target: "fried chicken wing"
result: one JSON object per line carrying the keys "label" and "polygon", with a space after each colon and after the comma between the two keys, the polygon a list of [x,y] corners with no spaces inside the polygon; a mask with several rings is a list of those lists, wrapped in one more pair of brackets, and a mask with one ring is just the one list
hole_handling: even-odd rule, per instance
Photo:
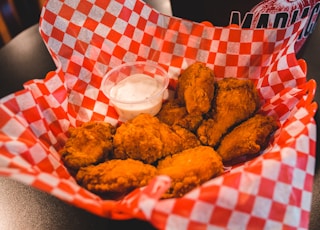
{"label": "fried chicken wing", "polygon": [[181,119],[176,121],[174,124],[174,126],[179,126],[190,131],[194,133],[196,133],[196,132],[198,128],[201,124],[203,120],[203,119],[202,115],[192,114],[187,114],[186,116]]}
{"label": "fried chicken wing", "polygon": [[204,63],[196,62],[183,71],[179,77],[177,88],[177,97],[180,102],[185,105],[187,110],[189,114],[199,114],[201,115],[208,112],[211,108],[211,104],[214,94],[214,73],[210,68],[206,67]]}
{"label": "fried chicken wing", "polygon": [[169,100],[163,103],[162,107],[158,114],[156,115],[160,121],[165,123],[171,126],[172,125],[187,115],[188,113],[186,109],[186,107],[181,105],[178,100],[174,99],[170,100]]}
{"label": "fried chicken wing", "polygon": [[257,154],[268,145],[270,138],[271,134],[278,128],[276,120],[271,116],[265,116],[260,114],[256,114],[256,115],[237,126],[229,133],[222,139],[221,143],[217,149],[217,151],[222,158],[224,162],[232,160],[242,156],[253,154]]}
{"label": "fried chicken wing", "polygon": [[[189,130],[182,127],[178,125],[173,125],[172,128],[175,132],[181,139],[182,150],[192,148],[201,145],[200,141],[199,140],[195,134],[189,131]],[[168,141],[170,141],[169,139]]]}
{"label": "fried chicken wing", "polygon": [[[136,117],[127,121],[117,128],[113,141],[114,149],[114,158],[125,159],[130,158],[143,161],[145,163],[153,163],[163,157],[182,151],[185,145],[186,138],[190,138],[192,137],[197,140],[196,136],[190,132],[187,136],[185,132],[177,133],[171,126],[159,121],[159,119],[148,114],[141,114]],[[200,142],[196,143],[200,145]]]}
{"label": "fried chicken wing", "polygon": [[219,175],[223,173],[223,165],[220,157],[216,151],[212,148],[208,146],[198,146],[198,147],[187,149],[183,151],[167,157],[159,161],[157,168],[158,169],[157,174],[170,176],[171,180],[171,186],[169,190],[163,195],[163,198],[181,197],[188,192],[212,178]]}
{"label": "fried chicken wing", "polygon": [[252,81],[247,79],[226,78],[216,82],[216,94],[213,103],[212,116],[208,119],[204,120],[198,129],[197,134],[202,144],[214,147],[218,144],[223,135],[226,134],[229,129],[250,117],[257,111],[260,106],[260,101],[258,93]]}
{"label": "fried chicken wing", "polygon": [[135,160],[131,159],[122,160],[118,159],[113,159],[96,165],[92,165],[85,167],[80,168],[80,169],[76,175],[76,179],[78,183],[90,191],[99,194],[104,194],[108,195],[119,196],[124,195],[134,189],[147,185],[149,181],[155,176],[157,171],[155,167],[151,165],[145,164],[140,161]]}
{"label": "fried chicken wing", "polygon": [[177,125],[188,130],[192,132],[196,132],[197,129],[201,123],[203,119],[202,115],[198,114],[189,114],[187,111],[185,106],[181,106],[181,104],[179,104],[178,100],[171,100],[164,103],[161,109],[157,115],[160,121],[165,123],[171,126],[173,126]]}
{"label": "fried chicken wing", "polygon": [[59,152],[61,156],[62,160],[67,167],[73,170],[77,170],[81,167],[96,163],[101,162],[108,158],[112,151],[113,147],[113,136],[115,132],[115,127],[110,124],[106,122],[91,121],[85,123],[81,126],[76,128],[71,128],[68,130],[70,135],[63,148]]}

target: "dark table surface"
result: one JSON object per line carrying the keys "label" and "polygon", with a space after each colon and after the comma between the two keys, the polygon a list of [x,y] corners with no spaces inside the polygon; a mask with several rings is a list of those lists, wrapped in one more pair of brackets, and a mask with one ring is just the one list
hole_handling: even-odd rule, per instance
{"label": "dark table surface", "polygon": [[[72,206],[48,194],[43,192],[6,178],[0,176],[0,229],[5,230],[9,229],[22,230],[31,229],[35,230],[50,229],[119,229],[123,228],[152,229],[151,224],[138,220],[116,221],[98,217],[90,213]],[[8,94],[22,89],[22,84],[30,79],[44,77],[47,72],[56,68],[47,51],[38,32],[38,24],[23,32],[14,39],[6,46],[0,50],[0,98]],[[306,60],[308,64],[308,70],[307,77],[315,79],[320,85],[320,22],[302,51],[299,56]],[[320,170],[319,172],[320,157],[318,156],[316,160],[316,165],[310,221],[310,229],[320,229]],[[320,104],[319,89],[316,94],[315,100]],[[319,113],[316,113],[316,120],[319,125]],[[317,139],[317,149],[319,149],[319,136]],[[316,132],[320,133],[318,124]]]}

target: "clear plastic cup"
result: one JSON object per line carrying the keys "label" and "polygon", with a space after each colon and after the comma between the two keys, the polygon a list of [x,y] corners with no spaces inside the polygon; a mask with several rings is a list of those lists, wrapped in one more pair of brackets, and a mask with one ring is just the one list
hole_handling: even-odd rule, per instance
{"label": "clear plastic cup", "polygon": [[109,71],[104,77],[101,87],[102,90],[109,99],[122,120],[128,120],[133,118],[142,113],[147,113],[152,115],[156,115],[160,111],[165,93],[169,83],[169,77],[167,72],[160,66],[152,63],[139,61],[137,62],[126,63],[116,67]]}

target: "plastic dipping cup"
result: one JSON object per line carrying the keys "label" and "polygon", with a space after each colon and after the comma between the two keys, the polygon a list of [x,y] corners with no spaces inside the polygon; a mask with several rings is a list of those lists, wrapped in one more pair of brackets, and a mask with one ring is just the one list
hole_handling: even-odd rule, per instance
{"label": "plastic dipping cup", "polygon": [[147,113],[152,115],[156,115],[160,111],[164,95],[169,83],[169,78],[167,72],[161,67],[155,64],[144,62],[134,62],[130,63],[127,63],[114,68],[106,74],[102,82],[102,90],[109,99],[122,120],[128,120],[133,118],[142,113]]}

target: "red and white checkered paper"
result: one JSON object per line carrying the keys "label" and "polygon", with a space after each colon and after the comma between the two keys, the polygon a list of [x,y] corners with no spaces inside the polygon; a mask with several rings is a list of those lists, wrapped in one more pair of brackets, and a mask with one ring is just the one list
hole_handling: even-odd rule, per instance
{"label": "red and white checkered paper", "polygon": [[[69,0],[63,1],[49,0],[43,9],[40,22],[40,32],[57,66],[57,70],[48,73],[44,80],[33,80],[25,84],[25,89],[1,99],[0,110],[0,175],[9,177],[49,193],[58,198],[102,217],[117,219],[137,218],[148,221],[157,228],[166,229],[252,229],[307,229],[309,221],[315,160],[316,127],[314,117],[317,105],[313,100],[316,87],[314,80],[306,81],[306,63],[302,60],[297,61],[294,51],[294,44],[305,22],[299,22],[286,29],[247,30],[231,26],[226,28],[215,27],[206,23],[198,23],[161,14],[140,0],[103,0],[89,1]],[[260,112],[277,116],[281,125],[266,150],[258,157],[234,168],[223,175],[213,179],[179,199],[160,200],[161,196],[171,183],[167,176],[156,177],[148,186],[134,191],[119,201],[105,200],[79,186],[67,171],[60,159],[58,151],[66,141],[66,131],[71,126],[77,126],[84,122],[92,120],[104,120],[115,125],[121,122],[114,109],[100,89],[102,77],[110,69],[122,63],[137,60],[145,60],[159,64],[169,72],[170,78],[169,90],[174,90],[180,72],[196,61],[201,61],[214,70],[217,80],[226,77],[249,78],[254,82],[260,94],[263,105]]]}

